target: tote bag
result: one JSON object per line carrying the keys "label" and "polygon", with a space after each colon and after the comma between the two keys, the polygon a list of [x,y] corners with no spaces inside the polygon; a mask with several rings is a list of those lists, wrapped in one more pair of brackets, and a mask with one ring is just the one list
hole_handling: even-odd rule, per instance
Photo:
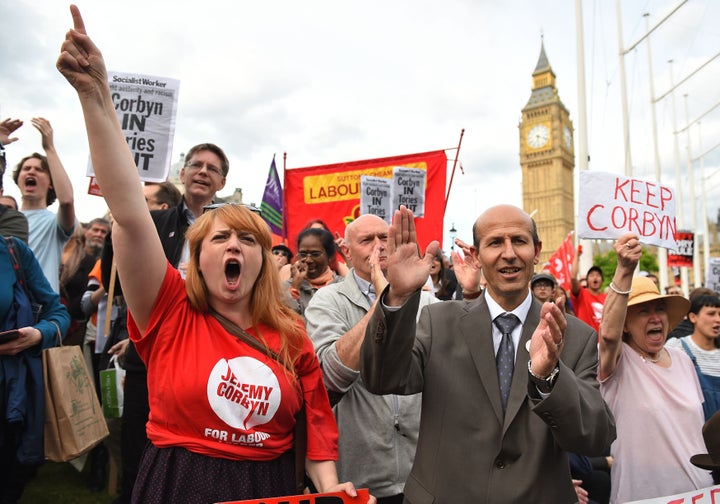
{"label": "tote bag", "polygon": [[43,350],[42,357],[46,407],[44,432],[45,454],[46,459],[57,462],[64,462],[75,458],[91,449],[109,435],[108,427],[95,391],[94,383],[85,363],[80,347],[74,346],[60,346]]}

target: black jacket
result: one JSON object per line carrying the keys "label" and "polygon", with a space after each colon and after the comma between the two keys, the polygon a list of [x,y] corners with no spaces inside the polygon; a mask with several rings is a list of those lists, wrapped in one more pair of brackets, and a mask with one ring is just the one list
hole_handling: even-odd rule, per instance
{"label": "black jacket", "polygon": [[[158,233],[163,249],[168,260],[174,267],[178,266],[182,254],[185,233],[189,227],[189,223],[183,211],[184,198],[178,206],[163,210],[155,210],[150,212]],[[134,343],[130,342],[125,357],[125,367],[128,372],[146,372],[145,366],[136,351]],[[102,280],[104,285],[109,285],[111,266],[113,256],[111,236],[109,233],[103,250],[102,267]],[[122,294],[119,281],[116,281],[115,288],[116,295]]]}

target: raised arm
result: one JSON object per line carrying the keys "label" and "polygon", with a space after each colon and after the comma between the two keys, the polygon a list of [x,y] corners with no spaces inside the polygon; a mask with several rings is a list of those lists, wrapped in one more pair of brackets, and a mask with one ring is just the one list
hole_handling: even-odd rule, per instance
{"label": "raised arm", "polygon": [[44,118],[39,117],[30,119],[32,124],[41,134],[42,145],[46,155],[53,187],[59,204],[58,219],[58,223],[67,234],[71,234],[75,226],[75,213],[73,188],[69,177],[62,163],[54,145],[53,132],[52,126],[48,120]]}
{"label": "raised arm", "polygon": [[582,248],[578,247],[572,263],[570,270],[571,290],[572,296],[577,296],[580,290],[581,286],[580,282],[577,277],[578,277],[579,267],[579,259],[582,254]]}
{"label": "raised arm", "polygon": [[119,124],[111,98],[105,65],[101,53],[86,33],[84,23],[78,8],[72,4],[70,8],[75,28],[68,32],[62,46],[62,51],[56,64],[58,69],[78,93],[86,124],[92,162],[98,182],[115,221],[113,233],[113,241],[118,270],[126,300],[140,331],[144,332],[155,300],[157,296],[166,271],[166,258],[145,202],[137,169]]}
{"label": "raised arm", "polygon": [[388,258],[387,278],[390,288],[385,300],[388,306],[401,306],[416,291],[420,290],[427,281],[433,259],[439,247],[438,241],[433,241],[427,246],[424,257],[419,256],[416,232],[413,213],[404,206],[394,212],[393,222],[389,229],[387,250]]}
{"label": "raised arm", "polygon": [[633,275],[642,252],[642,248],[636,234],[629,233],[620,237],[614,245],[618,262],[606,300],[603,307],[603,312],[599,330],[599,360],[598,379],[603,380],[612,374],[615,369],[621,353],[623,329],[627,310],[628,294],[619,294],[617,291],[630,293]]}

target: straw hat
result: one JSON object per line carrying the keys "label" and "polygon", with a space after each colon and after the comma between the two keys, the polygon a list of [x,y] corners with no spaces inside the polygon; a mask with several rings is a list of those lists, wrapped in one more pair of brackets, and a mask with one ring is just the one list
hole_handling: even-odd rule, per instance
{"label": "straw hat", "polygon": [[702,429],[702,433],[707,451],[710,453],[693,455],[690,460],[692,464],[703,469],[711,470],[720,468],[720,412],[717,412],[709,419],[705,423]]}
{"label": "straw hat", "polygon": [[639,276],[633,278],[631,291],[627,305],[628,307],[641,304],[659,299],[665,300],[669,323],[668,332],[679,324],[688,313],[690,306],[689,300],[679,295],[660,295],[658,288],[650,278]]}

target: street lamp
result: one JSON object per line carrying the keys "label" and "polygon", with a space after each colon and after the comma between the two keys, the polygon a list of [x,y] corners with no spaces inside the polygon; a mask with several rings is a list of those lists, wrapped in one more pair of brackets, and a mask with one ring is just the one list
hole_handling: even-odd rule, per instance
{"label": "street lamp", "polygon": [[454,224],[453,222],[452,226],[449,231],[450,236],[451,240],[451,250],[454,251],[454,241],[457,235],[457,231],[455,228]]}

